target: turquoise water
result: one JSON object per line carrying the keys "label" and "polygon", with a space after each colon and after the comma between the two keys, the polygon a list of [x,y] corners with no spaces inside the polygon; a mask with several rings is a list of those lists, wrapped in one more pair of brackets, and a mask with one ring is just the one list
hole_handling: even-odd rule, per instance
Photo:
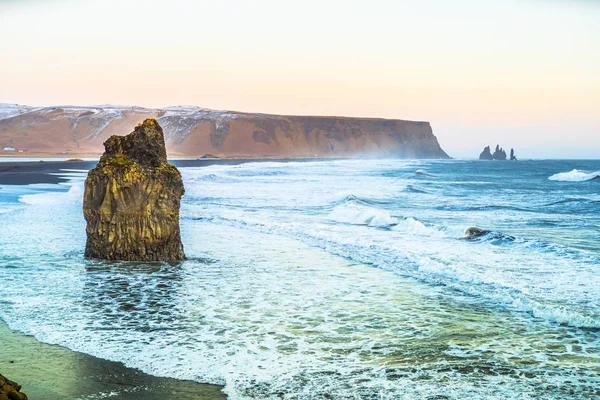
{"label": "turquoise water", "polygon": [[[233,166],[221,165],[181,169],[186,187],[181,216],[182,235],[188,260],[176,265],[105,262],[84,259],[85,225],[81,213],[83,171],[61,171],[73,180],[62,185],[1,186],[0,191],[0,280],[7,289],[0,292],[0,316],[10,327],[48,342],[126,364],[156,375],[223,384],[233,399],[508,399],[586,399],[600,397],[600,185],[600,161],[530,161],[508,162],[453,161],[344,160],[323,162],[251,163]],[[463,234],[471,225],[490,231],[487,235],[469,240]]]}

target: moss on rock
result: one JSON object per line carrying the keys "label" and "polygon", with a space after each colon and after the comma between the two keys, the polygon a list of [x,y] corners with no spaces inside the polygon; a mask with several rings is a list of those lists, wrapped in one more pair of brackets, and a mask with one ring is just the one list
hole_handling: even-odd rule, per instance
{"label": "moss on rock", "polygon": [[96,167],[89,172],[85,184],[83,211],[87,224],[87,239],[85,255],[88,257],[115,260],[148,261],[176,261],[185,258],[180,236],[179,221],[180,200],[184,193],[183,181],[177,168],[167,162],[163,130],[155,119],[147,119],[136,127],[134,131],[126,136],[111,136],[105,143],[105,152]]}

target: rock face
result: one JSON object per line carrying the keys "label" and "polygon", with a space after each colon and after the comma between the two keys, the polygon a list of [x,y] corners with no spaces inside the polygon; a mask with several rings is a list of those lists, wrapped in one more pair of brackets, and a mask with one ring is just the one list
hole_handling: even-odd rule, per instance
{"label": "rock face", "polygon": [[507,158],[506,152],[504,151],[505,150],[498,145],[497,144],[495,151],[493,155],[493,159],[496,160],[506,160]]}
{"label": "rock face", "polygon": [[98,157],[103,151],[102,145],[111,135],[121,134],[147,118],[155,118],[163,128],[167,148],[171,157],[184,157],[197,158],[207,154],[222,158],[326,158],[362,156],[371,157],[422,158],[449,158],[442,149],[429,123],[394,119],[274,115],[228,111],[219,111],[196,107],[169,107],[161,109],[115,106],[75,107],[71,106],[37,108],[0,104],[0,149],[7,147],[15,148],[23,156],[39,156]]}
{"label": "rock face", "polygon": [[469,239],[473,239],[481,237],[491,233],[491,231],[482,229],[475,227],[471,227],[466,229],[465,234],[465,238]]}
{"label": "rock face", "polygon": [[480,153],[479,159],[482,160],[493,160],[493,156],[492,154],[489,146],[486,146],[481,154]]}
{"label": "rock face", "polygon": [[179,220],[180,200],[184,193],[183,181],[178,170],[167,161],[163,130],[155,119],[147,119],[136,127],[134,131],[126,136],[112,136],[104,143],[105,151],[96,167],[89,172],[85,184],[83,207],[84,216],[87,223],[87,240],[85,253],[86,257],[114,260],[149,261],[176,261],[185,258],[180,236]]}
{"label": "rock face", "polygon": [[29,398],[25,394],[20,392],[21,386],[0,374],[0,400],[26,400]]}
{"label": "rock face", "polygon": [[[491,152],[490,146],[486,146],[482,152],[479,157],[480,160],[506,160],[507,156],[506,152],[501,146],[497,145],[493,154]],[[510,160],[516,160],[514,153],[514,149],[511,149]]]}

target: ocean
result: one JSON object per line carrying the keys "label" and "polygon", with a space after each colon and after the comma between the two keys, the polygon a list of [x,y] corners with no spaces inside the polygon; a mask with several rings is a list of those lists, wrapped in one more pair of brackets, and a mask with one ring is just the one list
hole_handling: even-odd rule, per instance
{"label": "ocean", "polygon": [[[60,185],[1,186],[0,196],[0,317],[13,329],[50,343],[135,367],[153,375],[221,384],[230,399],[600,399],[600,161],[564,160],[535,160],[519,162],[370,160],[335,160],[308,162],[266,162],[181,168],[186,190],[181,209],[182,237],[188,259],[178,264],[113,262],[84,259],[85,227],[81,207],[85,170],[63,170],[58,173],[71,179]],[[477,237],[465,237],[466,228],[476,227],[489,232]]]}

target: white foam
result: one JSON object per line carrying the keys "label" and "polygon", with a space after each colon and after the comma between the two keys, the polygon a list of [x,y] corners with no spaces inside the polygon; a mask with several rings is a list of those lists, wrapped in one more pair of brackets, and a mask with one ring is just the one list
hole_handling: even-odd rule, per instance
{"label": "white foam", "polygon": [[412,217],[408,217],[399,221],[392,229],[394,230],[412,234],[416,235],[425,236],[436,237],[441,238],[446,236],[446,234],[440,230],[434,227],[430,227],[426,225],[420,221]]}
{"label": "white foam", "polygon": [[73,184],[67,192],[46,192],[33,194],[23,195],[18,198],[20,202],[31,205],[56,205],[81,202],[83,198],[83,182],[78,184]]}
{"label": "white foam", "polygon": [[600,171],[593,172],[589,172],[581,171],[574,168],[571,172],[558,173],[549,177],[548,179],[554,181],[580,182],[587,181],[600,177]]}
{"label": "white foam", "polygon": [[336,207],[330,212],[329,217],[330,220],[343,223],[358,225],[366,225],[376,227],[380,227],[389,226],[397,223],[397,218],[392,217],[389,212],[384,210],[359,204],[354,201],[350,201]]}
{"label": "white foam", "polygon": [[[596,327],[600,320],[597,263],[520,245],[498,245],[461,239],[466,226],[479,226],[504,231],[491,223],[503,221],[497,214],[484,214],[488,224],[483,224],[479,212],[457,213],[436,209],[437,203],[452,203],[451,190],[431,188],[431,196],[415,195],[402,190],[416,178],[403,162],[354,160],[313,163],[274,163],[182,169],[187,191],[182,204],[182,236],[189,259],[176,266],[84,262],[85,228],[80,205],[72,202],[66,192],[58,193],[61,200],[33,197],[41,207],[21,205],[19,212],[2,214],[1,254],[14,268],[0,268],[0,279],[10,281],[13,290],[0,292],[0,314],[11,326],[43,340],[116,361],[157,375],[224,384],[231,399],[292,397],[304,400],[323,398],[432,398],[443,394],[450,398],[497,399],[570,398],[561,388],[574,389],[572,397],[585,398],[589,392],[578,387],[598,383],[598,372],[590,368],[600,351],[596,332],[558,326],[552,322],[579,327]],[[515,211],[508,223],[518,224],[523,215]],[[57,190],[56,185],[18,190]],[[422,167],[442,177],[431,164]],[[494,192],[493,205],[503,193]],[[461,194],[460,202],[473,200]],[[481,366],[484,372],[468,372]],[[56,219],[57,208],[65,214]],[[534,377],[522,378],[525,371]]]}

